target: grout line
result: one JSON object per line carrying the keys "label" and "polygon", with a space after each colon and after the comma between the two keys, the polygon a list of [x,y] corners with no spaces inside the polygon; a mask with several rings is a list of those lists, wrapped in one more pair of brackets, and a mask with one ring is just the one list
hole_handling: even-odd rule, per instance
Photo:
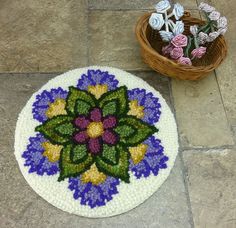
{"label": "grout line", "polygon": [[181,147],[181,142],[179,133],[178,128],[178,124],[176,116],[176,110],[174,104],[174,97],[172,91],[172,80],[174,79],[169,79],[169,83],[170,99],[173,108],[173,112],[176,122],[178,135],[179,149],[179,154],[181,166],[181,170],[184,182],[185,192],[186,190],[187,204],[188,208],[189,222],[192,228],[194,228],[194,223],[192,209],[191,204],[188,187],[186,174],[185,169],[182,152],[183,151]]}
{"label": "grout line", "polygon": [[89,11],[106,11],[104,12],[109,11],[141,11],[139,12],[146,11],[153,11],[153,9],[151,8],[142,8],[138,9],[128,8],[89,8]]}
{"label": "grout line", "polygon": [[189,218],[189,222],[192,228],[194,228],[194,224],[193,213],[191,203],[189,191],[188,182],[188,172],[184,162],[183,156],[183,152],[181,151],[179,151],[179,154],[181,166],[180,168],[182,173],[184,184],[186,192],[187,201],[188,211]]}
{"label": "grout line", "polygon": [[221,151],[229,149],[230,150],[235,148],[235,146],[229,147],[231,146],[221,146],[223,147],[208,148],[200,148],[202,149],[198,148],[183,148],[182,151],[190,151],[194,153],[201,153],[203,154],[213,150],[216,152],[221,152]]}
{"label": "grout line", "polygon": [[183,152],[185,150],[194,150],[199,151],[214,150],[218,150],[227,149],[231,149],[235,147],[235,145],[221,145],[223,146],[209,147],[182,147]]}
{"label": "grout line", "polygon": [[88,0],[85,2],[87,2],[86,17],[86,25],[87,23],[86,30],[87,37],[86,46],[87,46],[86,49],[87,53],[86,54],[86,63],[88,67],[89,63],[89,2]]}
{"label": "grout line", "polygon": [[227,122],[230,127],[231,125],[229,121],[228,114],[227,114],[224,102],[223,96],[222,96],[220,87],[218,79],[216,70],[214,70],[214,74],[218,88],[221,100],[223,106],[227,121]]}

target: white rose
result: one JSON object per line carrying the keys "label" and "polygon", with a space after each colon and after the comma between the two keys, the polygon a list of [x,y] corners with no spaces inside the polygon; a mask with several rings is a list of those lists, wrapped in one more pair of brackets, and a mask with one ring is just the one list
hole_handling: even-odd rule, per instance
{"label": "white rose", "polygon": [[176,19],[177,20],[178,20],[183,16],[184,12],[184,7],[178,3],[177,2],[174,6],[173,13]]}
{"label": "white rose", "polygon": [[201,31],[198,35],[198,40],[201,45],[206,43],[208,39],[208,35],[206,33],[202,32]]}
{"label": "white rose", "polygon": [[210,20],[217,21],[220,17],[220,13],[217,11],[213,11],[209,14],[208,18],[209,16]]}
{"label": "white rose", "polygon": [[169,9],[171,8],[171,6],[168,0],[164,0],[160,1],[160,2],[156,4],[155,8],[158,14],[159,13],[163,13]]}
{"label": "white rose", "polygon": [[218,31],[219,34],[221,35],[225,35],[226,31],[227,31],[227,27],[223,28],[220,28]]}
{"label": "white rose", "polygon": [[181,21],[177,21],[173,29],[174,36],[175,35],[182,34],[184,31],[184,23]]}
{"label": "white rose", "polygon": [[164,20],[162,14],[152,13],[151,17],[149,19],[149,23],[151,27],[155,30],[160,30],[164,24]]}
{"label": "white rose", "polygon": [[220,17],[217,22],[217,28],[223,28],[227,27],[227,18],[225,17]]}
{"label": "white rose", "polygon": [[199,9],[205,12],[209,13],[215,10],[215,8],[207,4],[202,2],[201,4],[200,2]]}
{"label": "white rose", "polygon": [[208,37],[207,42],[212,42],[220,35],[218,31],[214,31],[216,32],[211,32]]}
{"label": "white rose", "polygon": [[190,31],[193,36],[196,36],[198,31],[198,26],[196,25],[192,26],[190,26]]}
{"label": "white rose", "polygon": [[167,42],[171,41],[174,36],[173,33],[165,31],[159,31],[160,35],[162,39],[162,40]]}

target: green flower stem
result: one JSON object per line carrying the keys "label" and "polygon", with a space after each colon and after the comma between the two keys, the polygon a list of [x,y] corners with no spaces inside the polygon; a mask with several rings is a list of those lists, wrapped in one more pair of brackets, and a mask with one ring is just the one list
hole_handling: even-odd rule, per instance
{"label": "green flower stem", "polygon": [[204,11],[204,15],[206,19],[208,22],[208,24],[211,20],[209,18],[207,13],[205,12]]}
{"label": "green flower stem", "polygon": [[193,39],[194,41],[195,48],[198,48],[199,46],[197,39],[197,37],[195,35]]}
{"label": "green flower stem", "polygon": [[168,33],[169,31],[169,27],[168,18],[166,10],[164,14],[165,18],[165,28]]}
{"label": "green flower stem", "polygon": [[189,51],[192,45],[192,40],[194,39],[190,37],[192,36],[188,36],[188,44],[185,50],[185,57],[186,55],[189,59]]}
{"label": "green flower stem", "polygon": [[212,27],[208,27],[204,32],[204,33],[208,33],[211,28]]}
{"label": "green flower stem", "polygon": [[211,32],[214,32],[215,31],[212,23],[210,25]]}

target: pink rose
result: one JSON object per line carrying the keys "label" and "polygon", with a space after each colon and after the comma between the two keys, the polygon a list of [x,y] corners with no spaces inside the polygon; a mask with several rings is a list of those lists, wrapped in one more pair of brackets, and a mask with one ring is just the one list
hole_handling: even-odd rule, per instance
{"label": "pink rose", "polygon": [[220,13],[217,11],[212,11],[209,15],[210,20],[217,21],[220,17]]}
{"label": "pink rose", "polygon": [[227,29],[227,27],[223,28],[220,28],[218,31],[218,32],[220,35],[224,35],[226,33]]}
{"label": "pink rose", "polygon": [[166,46],[165,45],[162,49],[162,52],[164,56],[168,56],[173,49],[175,47],[171,44],[170,44]]}
{"label": "pink rose", "polygon": [[205,12],[209,13],[215,10],[215,8],[205,3],[201,2],[199,6],[199,9]]}
{"label": "pink rose", "polygon": [[217,28],[226,28],[227,26],[227,18],[225,17],[220,17],[217,22]]}
{"label": "pink rose", "polygon": [[186,57],[182,57],[178,59],[178,63],[185,65],[192,65],[192,63],[190,59]]}
{"label": "pink rose", "polygon": [[205,44],[207,42],[208,38],[209,38],[207,34],[203,32],[201,32],[197,35],[199,36],[199,43],[201,44]]}
{"label": "pink rose", "polygon": [[179,47],[177,47],[173,48],[173,49],[170,53],[170,57],[173,59],[178,59],[183,56],[183,48]]}
{"label": "pink rose", "polygon": [[198,59],[202,58],[202,57],[206,52],[206,47],[202,47],[201,45],[201,47],[194,49],[191,53],[191,54],[193,57],[194,58],[200,58]]}
{"label": "pink rose", "polygon": [[217,31],[213,32],[212,31],[209,35],[207,42],[212,42],[221,34]]}
{"label": "pink rose", "polygon": [[172,44],[176,47],[183,47],[187,46],[187,42],[188,42],[187,36],[186,36],[182,34],[179,34],[175,36],[171,41]]}

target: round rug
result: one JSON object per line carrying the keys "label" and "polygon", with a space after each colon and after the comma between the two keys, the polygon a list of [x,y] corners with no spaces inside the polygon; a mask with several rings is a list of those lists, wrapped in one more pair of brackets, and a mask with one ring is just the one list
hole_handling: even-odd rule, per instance
{"label": "round rug", "polygon": [[107,217],[123,213],[139,205],[152,195],[161,185],[169,174],[178,152],[178,144],[177,129],[174,117],[162,96],[154,89],[141,79],[127,72],[115,68],[94,66],[92,67],[76,69],[58,76],[46,83],[40,90],[33,94],[19,115],[15,133],[15,155],[22,173],[28,183],[40,196],[53,205],[67,212],[88,217]]}

